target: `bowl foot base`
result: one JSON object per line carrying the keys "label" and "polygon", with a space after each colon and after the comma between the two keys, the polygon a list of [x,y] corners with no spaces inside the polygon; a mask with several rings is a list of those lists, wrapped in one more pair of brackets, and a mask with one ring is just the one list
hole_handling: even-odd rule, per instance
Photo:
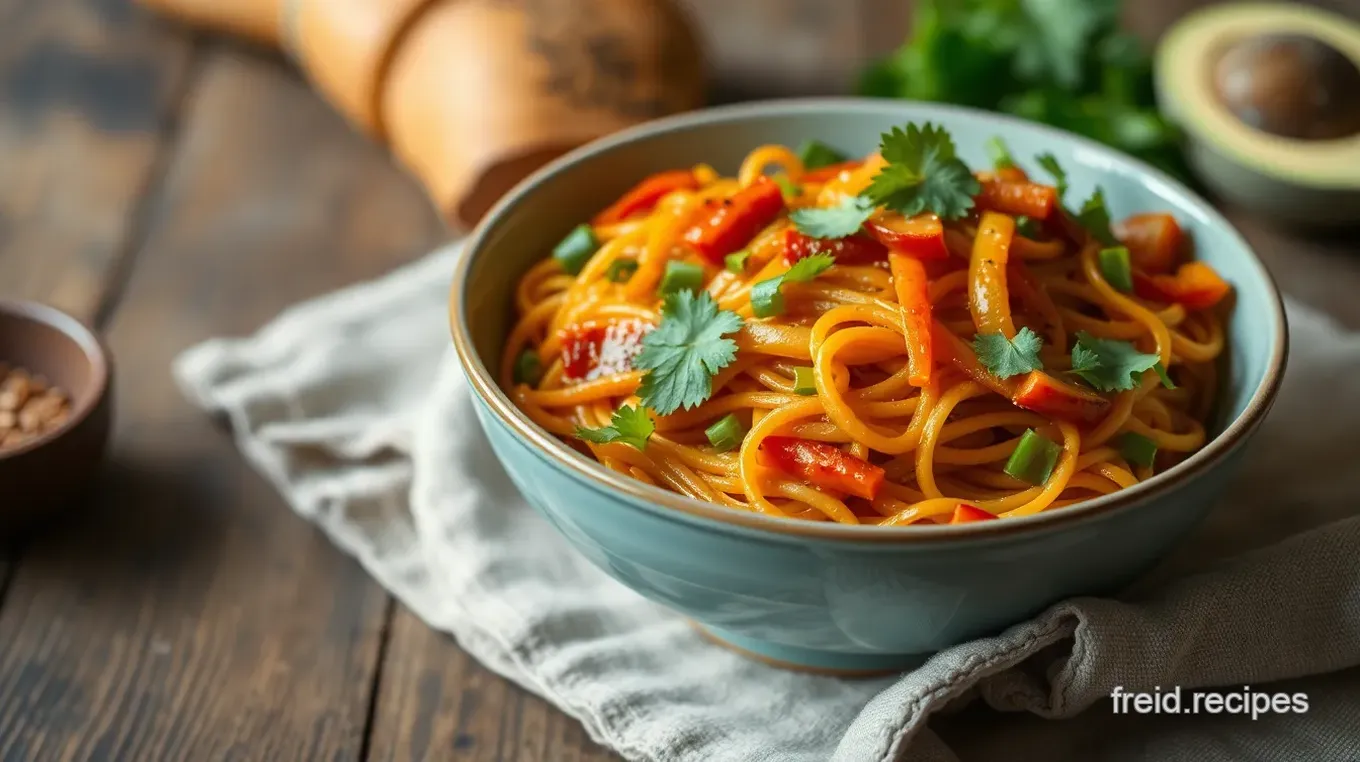
{"label": "bowl foot base", "polygon": [[708,639],[743,656],[779,668],[838,677],[858,678],[877,677],[915,668],[925,662],[932,654],[885,654],[853,653],[812,649],[760,640],[718,629],[696,624],[696,629]]}

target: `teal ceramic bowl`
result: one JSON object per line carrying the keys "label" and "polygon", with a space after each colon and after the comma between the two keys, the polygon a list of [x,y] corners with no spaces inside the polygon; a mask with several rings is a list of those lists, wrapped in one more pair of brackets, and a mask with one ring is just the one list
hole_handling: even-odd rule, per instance
{"label": "teal ceramic bowl", "polygon": [[[1068,596],[1114,592],[1146,570],[1200,520],[1233,474],[1248,440],[1268,411],[1282,376],[1287,340],[1282,302],[1266,270],[1236,231],[1200,198],[1168,176],[1115,151],[1065,132],[988,113],[937,105],[844,98],[769,102],[712,109],[657,121],[596,142],[563,157],[524,181],[495,207],[473,233],[452,282],[451,317],[454,344],[474,390],[477,414],[494,450],[523,494],[586,558],[630,588],[690,618],[713,637],[750,654],[780,663],[836,672],[866,672],[906,667],[945,647],[998,631]],[[963,158],[974,166],[985,165],[984,140],[1002,134],[1018,158],[1052,151],[1072,174],[1072,195],[1082,199],[1099,183],[1115,215],[1170,209],[1194,238],[1201,256],[1234,284],[1235,296],[1216,438],[1188,460],[1132,489],[1032,517],[965,525],[888,528],[833,525],[762,516],[701,502],[618,475],[575,452],[521,414],[493,379],[511,319],[515,281],[568,231],[650,172],[704,162],[732,174],[747,151],[766,142],[793,145],[815,137],[857,156],[875,150],[880,133],[907,121],[940,122],[952,132]]]}

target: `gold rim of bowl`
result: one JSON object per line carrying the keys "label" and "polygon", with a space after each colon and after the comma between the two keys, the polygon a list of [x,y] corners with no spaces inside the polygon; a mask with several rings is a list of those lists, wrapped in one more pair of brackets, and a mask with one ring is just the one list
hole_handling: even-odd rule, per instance
{"label": "gold rim of bowl", "polygon": [[553,161],[519,183],[489,211],[466,240],[451,283],[450,322],[455,351],[475,393],[510,431],[541,451],[554,464],[591,485],[630,497],[647,509],[661,509],[685,516],[779,535],[861,543],[913,543],[993,538],[1051,528],[1114,512],[1141,501],[1165,495],[1219,463],[1258,426],[1270,409],[1282,380],[1289,339],[1283,303],[1276,282],[1243,238],[1218,212],[1177,181],[1162,172],[1093,141],[1057,129],[993,113],[939,104],[913,104],[907,107],[939,114],[988,119],[1001,127],[1015,124],[1105,155],[1111,163],[1129,166],[1150,183],[1165,186],[1184,198],[1193,211],[1223,228],[1247,254],[1245,263],[1268,288],[1276,328],[1267,369],[1242,413],[1200,450],[1182,462],[1138,485],[1067,507],[1001,521],[948,525],[886,527],[805,521],[741,511],[671,492],[612,471],[579,453],[531,421],[510,401],[474,348],[462,307],[471,266],[491,233],[510,209],[526,200],[547,177],[625,144],[706,124],[775,115],[787,117],[826,112],[880,116],[904,104],[855,98],[806,98],[716,107],[655,120],[592,142]]}

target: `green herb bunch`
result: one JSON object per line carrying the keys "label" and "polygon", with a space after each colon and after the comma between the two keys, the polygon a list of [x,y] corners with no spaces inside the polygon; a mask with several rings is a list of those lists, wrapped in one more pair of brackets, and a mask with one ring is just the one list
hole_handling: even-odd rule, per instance
{"label": "green herb bunch", "polygon": [[1079,133],[1143,159],[1185,180],[1189,177],[1181,151],[1179,132],[1155,109],[1151,64],[1138,39],[1118,30],[1119,0],[917,0],[912,35],[899,49],[864,72],[858,88],[864,95],[953,103],[1009,113]]}

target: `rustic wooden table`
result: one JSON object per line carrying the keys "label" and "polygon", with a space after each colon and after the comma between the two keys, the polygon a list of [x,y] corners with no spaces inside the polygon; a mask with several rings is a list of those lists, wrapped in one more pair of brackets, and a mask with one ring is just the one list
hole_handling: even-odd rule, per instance
{"label": "rustic wooden table", "polygon": [[[117,422],[110,464],[89,505],[47,535],[0,549],[0,760],[317,759],[613,760],[590,741],[577,723],[471,661],[449,638],[431,631],[287,508],[261,477],[246,467],[226,435],[180,397],[167,372],[175,353],[209,336],[248,333],[294,301],[377,275],[426,252],[447,235],[414,183],[331,112],[279,56],[159,22],[121,0],[0,0],[0,296],[39,299],[72,311],[103,330],[117,358]],[[686,0],[710,40],[721,97],[840,91],[861,62],[898,42],[908,12],[894,0]],[[1306,241],[1229,210],[1290,293],[1360,327],[1360,249],[1353,240]],[[1195,0],[1138,3],[1129,25],[1151,38]]]}

